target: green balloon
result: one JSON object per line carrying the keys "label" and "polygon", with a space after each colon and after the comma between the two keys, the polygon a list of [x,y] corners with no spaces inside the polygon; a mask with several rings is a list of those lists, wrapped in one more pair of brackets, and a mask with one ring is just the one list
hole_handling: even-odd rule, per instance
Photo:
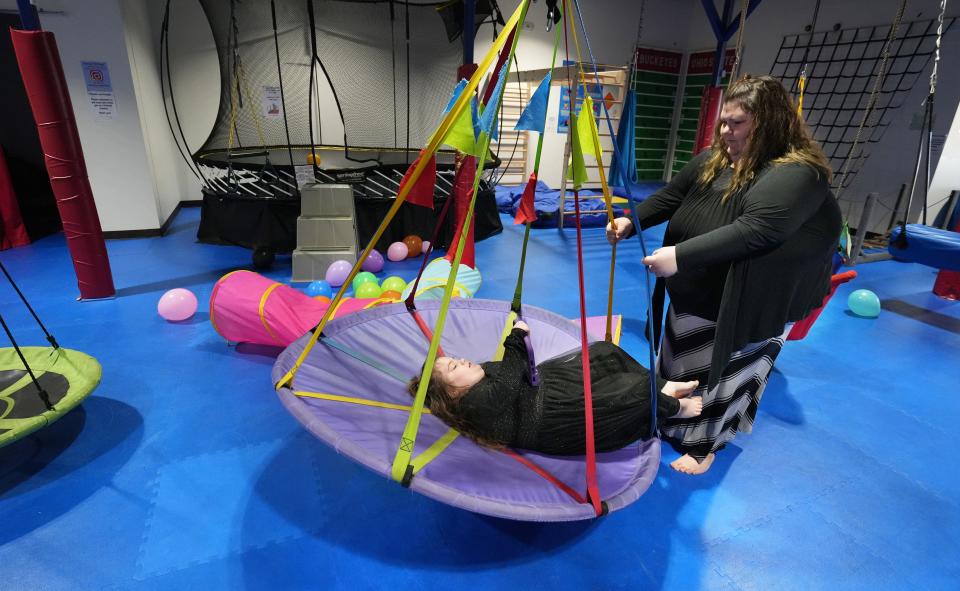
{"label": "green balloon", "polygon": [[375,286],[378,283],[377,278],[372,272],[363,271],[358,273],[353,280],[352,285],[353,290],[356,294],[362,284],[369,283],[373,283]]}
{"label": "green balloon", "polygon": [[399,293],[402,293],[406,286],[406,282],[401,278],[397,276],[390,276],[383,280],[381,287],[383,291],[395,291]]}
{"label": "green balloon", "polygon": [[366,282],[359,285],[355,292],[355,297],[360,298],[379,298],[382,292],[381,288],[374,282]]}
{"label": "green balloon", "polygon": [[848,308],[856,315],[867,318],[875,318],[879,316],[881,309],[881,305],[878,297],[874,292],[864,289],[858,289],[851,293],[848,299]]}

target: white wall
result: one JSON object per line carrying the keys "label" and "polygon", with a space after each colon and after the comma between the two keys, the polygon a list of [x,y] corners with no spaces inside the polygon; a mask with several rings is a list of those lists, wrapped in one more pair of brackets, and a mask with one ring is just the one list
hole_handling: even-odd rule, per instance
{"label": "white wall", "polygon": [[[927,212],[928,222],[932,224],[935,217],[949,197],[952,191],[960,191],[960,106],[958,106],[945,141],[945,144],[932,180],[927,203],[931,206]],[[942,117],[947,118],[946,109],[941,109]]]}
{"label": "white wall", "polygon": [[[74,112],[92,190],[103,230],[110,231],[159,228],[154,186],[138,112],[134,84],[129,65],[129,57],[123,32],[124,28],[118,0],[90,0],[81,6],[67,1],[44,2],[44,10],[63,11],[63,14],[41,15],[42,28],[55,34]],[[81,65],[83,61],[107,62],[116,104],[114,116],[109,120],[98,120],[90,106]]]}

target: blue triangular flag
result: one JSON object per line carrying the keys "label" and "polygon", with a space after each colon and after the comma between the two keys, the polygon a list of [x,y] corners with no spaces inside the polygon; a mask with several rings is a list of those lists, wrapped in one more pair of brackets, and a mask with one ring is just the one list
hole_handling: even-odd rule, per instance
{"label": "blue triangular flag", "polygon": [[485,108],[483,113],[480,118],[480,131],[485,132],[492,137],[493,133],[493,128],[496,117],[497,109],[507,73],[509,61],[502,65],[495,88],[490,96],[490,102]]}
{"label": "blue triangular flag", "polygon": [[465,79],[461,79],[455,88],[453,93],[448,103],[443,111],[442,116],[446,116],[452,108],[455,103],[466,87],[469,82]]}
{"label": "blue triangular flag", "polygon": [[536,131],[540,133],[544,133],[550,87],[552,79],[552,72],[549,72],[535,91],[515,126],[515,130],[519,131],[523,130]]}

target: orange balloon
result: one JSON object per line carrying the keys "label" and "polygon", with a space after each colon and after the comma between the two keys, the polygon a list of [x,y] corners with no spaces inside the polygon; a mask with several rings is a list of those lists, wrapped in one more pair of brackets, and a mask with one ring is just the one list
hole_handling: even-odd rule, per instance
{"label": "orange balloon", "polygon": [[318,167],[320,164],[320,155],[319,153],[314,156],[314,153],[311,152],[306,155],[306,163],[309,165],[314,164]]}
{"label": "orange balloon", "polygon": [[319,296],[315,296],[314,299],[323,304],[328,304],[332,301],[329,297],[320,295]]}
{"label": "orange balloon", "polygon": [[392,290],[387,290],[382,292],[380,297],[383,299],[389,299],[397,301],[401,299],[402,294],[400,292]]}
{"label": "orange balloon", "polygon": [[401,241],[408,247],[408,258],[412,258],[420,255],[422,251],[422,240],[419,236],[413,235],[409,235]]}

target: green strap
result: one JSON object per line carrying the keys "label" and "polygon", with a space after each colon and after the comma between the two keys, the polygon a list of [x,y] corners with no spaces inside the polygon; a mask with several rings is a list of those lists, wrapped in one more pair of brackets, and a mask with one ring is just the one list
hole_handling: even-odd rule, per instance
{"label": "green strap", "polygon": [[[468,231],[472,224],[479,184],[482,175],[477,174],[474,179],[472,195],[449,274],[433,334],[416,395],[392,465],[391,477],[398,482],[404,482],[408,469],[412,470],[411,459],[415,445],[424,405],[427,390],[439,347],[439,344],[466,241]],[[514,56],[530,0],[523,0],[518,10],[519,18],[513,25],[513,40],[508,56]],[[482,130],[478,141],[482,147],[478,163],[478,170],[482,170],[489,152],[490,136]],[[490,97],[493,102],[488,108],[498,108],[506,85],[504,84],[498,97]],[[505,60],[506,70],[502,75],[507,76],[512,59]],[[501,35],[508,34],[505,28]]]}

